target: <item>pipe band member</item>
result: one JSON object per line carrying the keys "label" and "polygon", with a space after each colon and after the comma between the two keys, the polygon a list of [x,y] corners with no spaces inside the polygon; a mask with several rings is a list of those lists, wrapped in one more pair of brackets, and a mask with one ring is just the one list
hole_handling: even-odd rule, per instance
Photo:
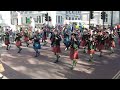
{"label": "pipe band member", "polygon": [[117,32],[118,34],[118,41],[120,47],[120,31],[119,28]]}
{"label": "pipe band member", "polygon": [[110,36],[109,34],[110,42],[111,53],[114,53],[115,43],[115,39],[114,41],[115,37],[114,34],[111,32]]}
{"label": "pipe band member", "polygon": [[95,52],[94,48],[95,48],[94,44],[95,44],[93,37],[91,36],[87,42],[88,49],[88,53],[90,56],[89,62],[90,61],[94,62],[93,61],[93,55]]}
{"label": "pipe band member", "polygon": [[69,37],[69,33],[67,32],[65,33],[64,34],[64,41],[63,42],[66,47],[65,50],[68,50],[69,44],[70,42]]}
{"label": "pipe band member", "polygon": [[6,50],[10,49],[9,46],[10,42],[9,37],[9,33],[7,31],[5,34],[5,45],[7,45]]}
{"label": "pipe band member", "polygon": [[52,39],[52,45],[53,51],[56,56],[56,60],[55,62],[56,64],[59,60],[61,51],[60,44],[61,38],[59,34],[58,35],[58,31],[55,30],[54,33],[54,35]]}
{"label": "pipe band member", "polygon": [[47,33],[46,29],[43,29],[42,41],[44,44],[45,46],[47,44],[46,39],[47,41]]}
{"label": "pipe band member", "polygon": [[86,53],[86,45],[87,35],[85,31],[82,36],[82,40],[81,45],[82,46],[84,50],[83,49],[83,53]]}
{"label": "pipe band member", "polygon": [[98,34],[97,39],[97,49],[99,50],[100,54],[99,56],[101,57],[102,55],[102,51],[104,48],[105,42],[105,38],[102,33],[101,30]]}
{"label": "pipe band member", "polygon": [[16,38],[15,39],[16,45],[19,50],[18,53],[20,53],[22,49],[21,47],[22,45],[21,39],[22,37],[20,33],[18,33],[17,35],[16,33]]}
{"label": "pipe band member", "polygon": [[70,43],[69,48],[70,46],[70,59],[73,61],[71,69],[74,69],[75,65],[76,67],[78,56],[78,47],[79,49],[78,45],[79,47],[79,43],[76,37],[76,35],[77,34],[73,33],[71,35]]}
{"label": "pipe band member", "polygon": [[37,35],[34,35],[33,40],[33,47],[36,53],[35,57],[37,57],[41,54],[40,53],[39,49],[41,49],[40,38],[39,39],[39,34],[35,34]]}
{"label": "pipe band member", "polygon": [[29,45],[29,38],[28,31],[25,31],[24,34],[24,40],[26,44],[27,48]]}

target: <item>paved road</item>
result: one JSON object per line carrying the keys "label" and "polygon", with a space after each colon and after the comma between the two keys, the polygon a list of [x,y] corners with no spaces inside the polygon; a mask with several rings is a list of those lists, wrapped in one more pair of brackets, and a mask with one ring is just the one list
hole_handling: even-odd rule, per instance
{"label": "paved road", "polygon": [[8,51],[4,50],[3,49],[2,56],[2,61],[5,68],[5,72],[1,73],[5,76],[10,79],[112,79],[115,74],[120,70],[120,59],[119,61],[120,55],[120,48],[117,47],[114,54],[109,54],[109,52],[108,51],[104,51],[104,55],[105,56],[101,57],[98,56],[99,52],[96,52],[95,56],[94,54],[94,58],[95,62],[93,63],[88,62],[89,57],[87,54],[83,54],[82,52],[82,49],[79,50],[79,56],[80,58],[76,67],[75,70],[70,70],[71,64],[72,63],[70,59],[69,58],[69,51],[64,51],[64,45],[62,45],[62,52],[60,60],[61,61],[57,64],[53,63],[55,59],[54,56],[54,55],[51,51],[50,44],[46,45],[48,46],[43,46],[41,50],[41,54],[39,57],[35,58],[34,55],[34,50],[32,49],[32,45],[28,48],[24,46],[22,51],[21,54],[18,54],[17,51],[18,50],[15,45],[12,45],[11,50]]}

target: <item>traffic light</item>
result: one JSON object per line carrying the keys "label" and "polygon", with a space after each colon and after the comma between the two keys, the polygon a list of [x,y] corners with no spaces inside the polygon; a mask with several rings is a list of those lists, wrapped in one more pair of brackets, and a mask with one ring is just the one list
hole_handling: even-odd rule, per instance
{"label": "traffic light", "polygon": [[45,14],[45,21],[48,21],[48,14],[49,13]]}
{"label": "traffic light", "polygon": [[91,11],[90,12],[90,19],[93,19],[94,18],[94,14],[93,13],[95,12]]}
{"label": "traffic light", "polygon": [[51,17],[49,15],[49,21],[51,21]]}
{"label": "traffic light", "polygon": [[106,14],[103,10],[103,12],[101,12],[101,19],[105,20],[106,16]]}

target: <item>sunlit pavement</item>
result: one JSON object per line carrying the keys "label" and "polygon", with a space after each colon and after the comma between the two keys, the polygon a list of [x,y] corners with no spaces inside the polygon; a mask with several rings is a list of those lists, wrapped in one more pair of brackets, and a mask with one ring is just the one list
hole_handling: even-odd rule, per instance
{"label": "sunlit pavement", "polygon": [[120,67],[120,63],[119,59],[120,57],[119,52],[120,54],[120,47],[118,50],[118,48],[116,49],[114,54],[109,54],[109,52],[105,50],[104,51],[104,55],[101,57],[98,56],[99,52],[96,52],[95,56],[94,54],[94,60],[96,61],[92,62],[94,63],[88,62],[89,57],[87,54],[83,54],[81,49],[80,48],[79,55],[80,58],[77,65],[75,69],[73,70],[70,69],[72,61],[69,59],[69,51],[64,51],[65,48],[62,44],[62,52],[60,60],[60,62],[56,64],[57,63],[54,63],[55,60],[54,55],[51,51],[50,44],[46,45],[48,46],[42,46],[41,53],[41,54],[39,57],[35,58],[34,55],[35,54],[31,44],[28,49],[25,45],[23,45],[23,49],[19,55],[17,52],[18,50],[15,45],[12,45],[11,50],[7,51],[4,49],[2,53],[2,59],[3,65],[5,68],[5,72],[2,73],[6,78],[11,79],[112,79],[117,72],[119,71]]}

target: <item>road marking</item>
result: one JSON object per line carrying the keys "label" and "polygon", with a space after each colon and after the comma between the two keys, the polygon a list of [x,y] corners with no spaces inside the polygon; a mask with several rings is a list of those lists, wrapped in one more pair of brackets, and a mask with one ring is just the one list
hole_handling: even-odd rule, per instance
{"label": "road marking", "polygon": [[113,79],[118,79],[120,75],[120,71],[112,78]]}

